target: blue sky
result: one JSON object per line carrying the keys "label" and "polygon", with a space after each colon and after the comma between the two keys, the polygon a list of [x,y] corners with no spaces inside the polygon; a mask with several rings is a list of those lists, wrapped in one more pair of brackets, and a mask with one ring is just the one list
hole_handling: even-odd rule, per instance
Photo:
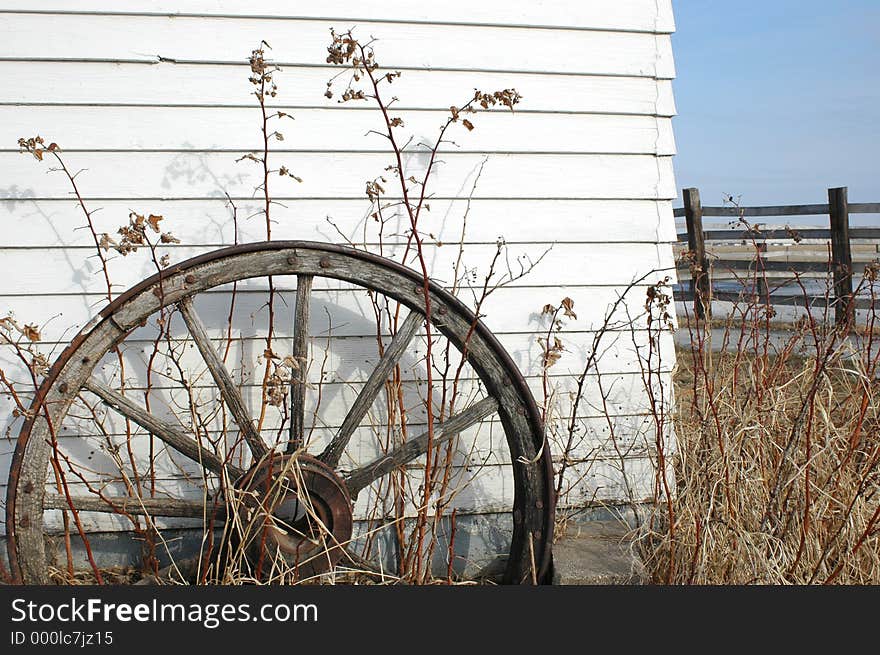
{"label": "blue sky", "polygon": [[673,0],[678,31],[672,38],[678,76],[674,84],[678,113],[674,123],[678,152],[675,162],[677,187],[700,187],[704,204],[720,204],[723,194],[741,195],[743,204],[790,204],[827,202],[826,188],[848,185],[850,202],[880,202],[880,0]]}

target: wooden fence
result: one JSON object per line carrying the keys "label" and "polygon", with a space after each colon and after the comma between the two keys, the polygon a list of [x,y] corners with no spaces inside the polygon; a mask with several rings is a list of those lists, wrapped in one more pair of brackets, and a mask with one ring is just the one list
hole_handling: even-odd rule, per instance
{"label": "wooden fence", "polygon": [[[749,207],[732,206],[710,207],[702,205],[698,188],[683,189],[684,207],[675,210],[675,217],[685,216],[687,231],[679,234],[679,273],[682,280],[690,277],[690,286],[679,293],[678,300],[693,301],[695,315],[700,318],[711,317],[713,299],[735,301],[748,297],[758,297],[772,305],[796,305],[805,303],[804,294],[784,293],[785,284],[804,279],[826,278],[831,284],[831,294],[805,297],[810,303],[833,303],[836,323],[841,324],[851,322],[854,308],[866,306],[870,299],[854,297],[853,276],[880,259],[880,227],[849,227],[850,214],[880,214],[880,203],[848,203],[846,187],[828,189],[829,204]],[[757,218],[829,216],[829,228],[812,225],[796,226],[789,219],[784,226],[769,225]],[[703,217],[729,218],[729,228],[704,230]],[[717,282],[738,282],[742,289],[735,291],[716,289]]]}

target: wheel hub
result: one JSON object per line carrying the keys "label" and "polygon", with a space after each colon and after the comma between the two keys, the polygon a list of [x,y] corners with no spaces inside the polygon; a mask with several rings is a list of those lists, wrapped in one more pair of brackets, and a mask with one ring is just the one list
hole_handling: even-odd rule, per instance
{"label": "wheel hub", "polygon": [[236,510],[242,520],[244,543],[249,557],[263,573],[277,567],[279,556],[299,580],[332,570],[344,552],[352,533],[352,504],[347,490],[341,479],[331,468],[312,456],[271,453],[255,465],[235,485],[242,492],[242,502],[237,503]]}

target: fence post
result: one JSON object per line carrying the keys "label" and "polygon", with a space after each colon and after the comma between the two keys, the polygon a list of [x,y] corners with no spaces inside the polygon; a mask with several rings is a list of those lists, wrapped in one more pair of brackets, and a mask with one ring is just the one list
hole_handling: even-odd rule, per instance
{"label": "fence post", "polygon": [[692,269],[692,288],[694,296],[694,311],[697,318],[702,319],[711,318],[711,282],[709,272],[709,264],[705,250],[704,235],[702,221],[702,208],[699,191],[695,188],[688,188],[683,190],[683,197],[688,237],[688,246],[694,257]]}
{"label": "fence post", "polygon": [[757,243],[756,264],[756,272],[757,284],[755,289],[759,302],[764,302],[769,305],[770,303],[769,292],[766,273],[765,258],[767,251],[767,242]]}
{"label": "fence post", "polygon": [[852,271],[852,259],[849,235],[849,213],[847,193],[847,187],[828,189],[831,241],[832,266],[834,283],[835,313],[835,321],[838,326],[851,325],[853,318],[852,298],[853,294]]}

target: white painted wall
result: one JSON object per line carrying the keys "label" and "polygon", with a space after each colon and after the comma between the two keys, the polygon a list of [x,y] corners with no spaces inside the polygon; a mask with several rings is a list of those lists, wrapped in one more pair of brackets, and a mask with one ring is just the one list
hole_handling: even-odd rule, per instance
{"label": "white painted wall", "polygon": [[[511,352],[537,394],[542,392],[538,333],[547,327],[539,314],[543,305],[572,297],[578,317],[563,330],[567,351],[552,371],[551,384],[560,397],[559,415],[566,416],[565,397],[608,307],[630,282],[657,268],[673,274],[673,116],[671,33],[674,27],[670,0],[491,1],[294,3],[271,0],[255,4],[234,0],[46,0],[1,0],[0,15],[0,314],[12,310],[21,322],[40,324],[46,350],[57,352],[102,304],[102,287],[83,222],[64,179],[16,149],[17,137],[39,134],[61,145],[71,166],[84,169],[78,181],[100,231],[114,232],[131,210],[161,214],[182,244],[166,248],[173,262],[233,242],[234,234],[223,193],[235,198],[242,217],[258,212],[256,166],[234,162],[244,152],[259,147],[257,114],[245,59],[262,39],[273,46],[269,54],[280,66],[278,106],[295,116],[274,156],[303,178],[303,184],[276,182],[272,193],[286,205],[277,209],[273,237],[340,242],[327,217],[357,242],[369,207],[362,189],[389,162],[381,139],[364,134],[379,125],[376,112],[324,98],[325,82],[336,71],[324,63],[329,27],[376,36],[379,62],[404,74],[394,87],[399,114],[415,137],[430,137],[452,104],[462,104],[476,87],[486,90],[514,87],[525,97],[516,111],[477,114],[473,133],[456,133],[457,147],[445,146],[425,229],[447,244],[430,252],[434,278],[448,282],[469,191],[481,160],[488,158],[471,202],[465,248],[468,263],[482,269],[502,234],[512,254],[536,257],[552,246],[551,252],[529,276],[493,296],[484,309],[487,323]],[[634,444],[651,432],[647,403],[634,346],[646,343],[642,323],[611,338],[600,365],[603,377],[590,376],[588,402],[580,407],[590,439],[578,452],[590,456],[589,443],[605,444],[597,452],[612,463],[585,464],[574,502],[625,496],[614,449],[607,448],[609,425]],[[152,272],[144,256],[111,261],[111,274],[121,290]],[[648,494],[651,482],[643,447],[629,453],[638,482],[634,494]],[[241,222],[241,240],[264,238],[261,218]],[[4,496],[11,441],[0,441],[0,492]],[[0,429],[17,434],[9,401],[0,399]],[[635,315],[643,309],[645,288],[633,290],[626,304]],[[363,310],[345,294],[333,297],[338,309]],[[672,364],[671,338],[664,341],[666,368]],[[21,376],[6,354],[0,365]],[[600,384],[611,402],[600,403]]]}

